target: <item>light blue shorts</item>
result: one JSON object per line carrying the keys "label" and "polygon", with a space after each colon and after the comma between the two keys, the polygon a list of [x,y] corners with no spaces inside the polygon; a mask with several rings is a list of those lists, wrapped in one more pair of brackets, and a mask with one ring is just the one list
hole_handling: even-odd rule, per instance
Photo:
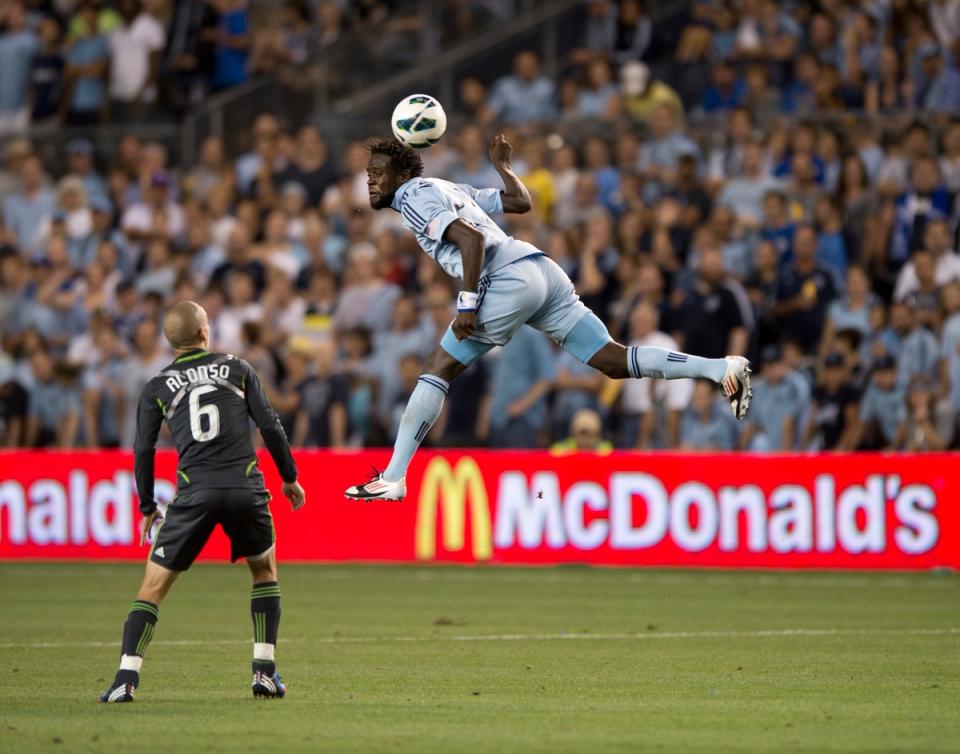
{"label": "light blue shorts", "polygon": [[526,324],[544,332],[585,364],[605,345],[612,340],[601,320],[581,302],[568,275],[543,253],[525,257],[481,277],[479,287],[479,303],[477,313],[478,328],[471,336],[458,341],[449,327],[441,342],[441,347],[461,364],[470,365],[495,346],[505,344],[522,325]]}

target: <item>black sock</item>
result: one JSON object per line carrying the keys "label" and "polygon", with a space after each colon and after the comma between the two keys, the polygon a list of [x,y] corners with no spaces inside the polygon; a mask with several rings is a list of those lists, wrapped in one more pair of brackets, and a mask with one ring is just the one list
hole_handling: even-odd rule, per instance
{"label": "black sock", "polygon": [[134,600],[124,626],[121,654],[121,667],[116,676],[114,684],[131,683],[136,687],[139,682],[139,665],[148,646],[153,637],[158,617],[158,608],[155,604],[142,600]]}
{"label": "black sock", "polygon": [[251,595],[251,612],[254,630],[254,647],[253,672],[262,672],[272,677],[275,671],[274,651],[277,638],[281,611],[280,604],[280,591],[277,581],[254,584]]}

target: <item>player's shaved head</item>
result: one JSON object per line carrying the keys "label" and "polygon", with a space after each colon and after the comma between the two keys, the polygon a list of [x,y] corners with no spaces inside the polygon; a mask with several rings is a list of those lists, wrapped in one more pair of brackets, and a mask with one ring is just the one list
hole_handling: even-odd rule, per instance
{"label": "player's shaved head", "polygon": [[183,301],[176,304],[168,310],[164,318],[163,325],[164,336],[175,350],[182,350],[194,347],[206,347],[208,328],[207,314],[204,309],[198,304],[192,301]]}

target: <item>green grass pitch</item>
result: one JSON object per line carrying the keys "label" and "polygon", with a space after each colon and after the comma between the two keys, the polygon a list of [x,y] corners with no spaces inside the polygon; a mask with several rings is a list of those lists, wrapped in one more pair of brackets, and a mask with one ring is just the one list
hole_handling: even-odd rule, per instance
{"label": "green grass pitch", "polygon": [[254,701],[249,692],[249,578],[243,566],[196,566],[179,580],[165,603],[134,705],[99,705],[94,702],[114,673],[122,623],[140,577],[141,566],[0,564],[0,668],[0,749],[5,752],[444,752],[924,752],[960,752],[960,576],[941,574],[784,573],[563,568],[543,569],[281,565],[283,616],[277,660],[290,692],[284,701]]}

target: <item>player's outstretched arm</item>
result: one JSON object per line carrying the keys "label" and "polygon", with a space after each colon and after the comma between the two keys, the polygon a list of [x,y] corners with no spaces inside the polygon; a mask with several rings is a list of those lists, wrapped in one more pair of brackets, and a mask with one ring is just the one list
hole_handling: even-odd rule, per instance
{"label": "player's outstretched arm", "polygon": [[500,175],[506,188],[502,193],[503,212],[507,213],[522,214],[530,211],[532,207],[531,197],[526,187],[514,172],[511,165],[512,147],[502,133],[498,133],[491,142],[489,149],[489,155],[491,162]]}
{"label": "player's outstretched arm", "polygon": [[288,440],[279,418],[266,396],[258,376],[254,369],[244,362],[245,370],[245,394],[249,414],[259,429],[265,445],[270,453],[284,483],[283,494],[288,498],[295,510],[303,505],[304,495],[302,487],[297,483],[298,471],[291,452]]}

